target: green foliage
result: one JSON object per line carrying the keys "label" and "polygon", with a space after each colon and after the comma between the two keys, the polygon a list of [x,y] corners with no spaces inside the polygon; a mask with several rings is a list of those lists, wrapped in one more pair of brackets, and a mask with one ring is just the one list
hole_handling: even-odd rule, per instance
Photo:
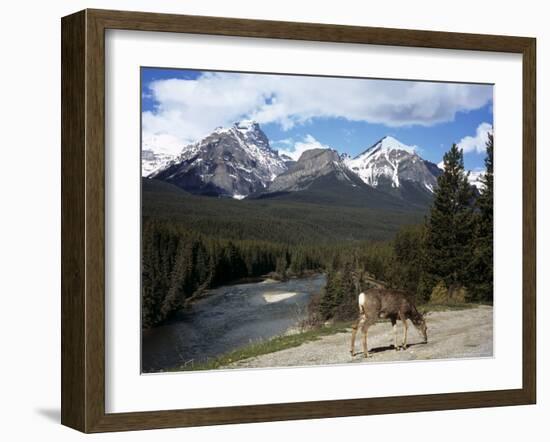
{"label": "green foliage", "polygon": [[474,212],[474,195],[464,168],[462,151],[454,144],[444,157],[444,173],[439,177],[433,205],[427,220],[426,232],[425,271],[423,286],[427,288],[432,287],[440,280],[444,281],[447,287],[457,285],[466,285],[469,277],[469,266],[473,258],[475,217]]}
{"label": "green foliage", "polygon": [[424,271],[426,260],[426,227],[423,225],[415,225],[402,228],[397,234],[393,242],[393,256],[389,267],[390,269],[385,278],[389,286],[401,289],[418,296],[422,298],[424,290],[422,283],[424,276]]}
{"label": "green foliage", "polygon": [[413,210],[397,207],[393,209],[364,206],[340,206],[335,203],[317,203],[280,199],[235,200],[192,195],[170,184],[145,178],[142,182],[142,213],[145,220],[161,220],[182,226],[206,236],[230,239],[235,241],[254,240],[282,243],[289,245],[321,245],[350,244],[365,241],[375,241],[390,240],[401,226],[421,222],[425,213],[425,209]]}
{"label": "green foliage", "polygon": [[338,272],[334,270],[330,270],[327,274],[327,282],[323,293],[320,302],[319,306],[321,317],[325,320],[331,318],[334,310],[338,305],[338,301],[341,297],[341,276]]}
{"label": "green foliage", "polygon": [[361,285],[366,289],[366,284],[362,278],[363,275],[356,259],[353,257],[346,261],[341,268],[337,269],[333,268],[327,273],[327,283],[320,300],[319,307],[320,315],[323,320],[333,319],[338,321],[355,319],[357,312],[357,295],[362,290]]}
{"label": "green foliage", "polygon": [[481,181],[483,185],[479,196],[476,201],[476,225],[474,233],[475,239],[475,247],[472,260],[469,267],[470,278],[467,285],[470,294],[469,300],[477,301],[492,302],[493,298],[493,140],[493,134],[490,133],[486,145],[487,151],[487,155],[485,160],[486,172]]}

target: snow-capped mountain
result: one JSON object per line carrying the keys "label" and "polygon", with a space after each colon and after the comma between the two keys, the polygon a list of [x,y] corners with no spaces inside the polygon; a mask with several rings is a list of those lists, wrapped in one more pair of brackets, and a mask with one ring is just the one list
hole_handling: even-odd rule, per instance
{"label": "snow-capped mountain", "polygon": [[306,189],[319,178],[330,175],[338,181],[354,187],[361,184],[356,174],[350,171],[335,150],[315,148],[303,152],[297,162],[290,167],[287,171],[277,176],[269,185],[267,191],[270,192],[293,191],[298,191]]}
{"label": "snow-capped mountain", "polygon": [[227,196],[239,199],[243,198],[252,193],[262,190],[278,175],[287,170],[285,159],[279,157],[278,152],[270,148],[269,141],[257,122],[251,121],[241,121],[228,128],[218,128],[211,134],[199,141],[183,148],[182,153],[164,166],[150,174],[149,178],[159,179],[178,186],[192,193],[220,196]]}
{"label": "snow-capped mountain", "polygon": [[437,166],[421,158],[415,151],[414,147],[406,145],[392,137],[386,136],[367,149],[363,153],[352,159],[345,160],[347,166],[354,172],[367,184],[373,187],[388,190],[396,190],[408,185],[412,184],[432,194],[437,184],[437,177],[441,173]]}

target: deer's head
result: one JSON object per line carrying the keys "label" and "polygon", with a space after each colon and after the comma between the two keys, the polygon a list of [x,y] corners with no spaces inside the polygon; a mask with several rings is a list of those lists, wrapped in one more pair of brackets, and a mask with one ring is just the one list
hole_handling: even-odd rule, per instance
{"label": "deer's head", "polygon": [[427,343],[428,341],[427,331],[427,327],[425,319],[423,315],[419,313],[417,313],[411,320],[416,328],[422,333],[424,339],[424,343]]}

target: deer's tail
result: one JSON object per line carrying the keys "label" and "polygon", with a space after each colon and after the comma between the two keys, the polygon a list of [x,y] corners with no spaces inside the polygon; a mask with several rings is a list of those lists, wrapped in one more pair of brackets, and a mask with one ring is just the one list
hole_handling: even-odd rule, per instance
{"label": "deer's tail", "polygon": [[366,302],[366,296],[363,292],[359,294],[358,301],[359,311],[360,315],[366,315],[366,310],[365,306]]}

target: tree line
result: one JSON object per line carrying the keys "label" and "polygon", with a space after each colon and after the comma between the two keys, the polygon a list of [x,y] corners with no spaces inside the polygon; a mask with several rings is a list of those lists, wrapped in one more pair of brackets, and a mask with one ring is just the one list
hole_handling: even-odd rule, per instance
{"label": "tree line", "polygon": [[172,313],[184,307],[190,298],[201,294],[206,289],[229,283],[244,278],[261,276],[274,272],[276,277],[283,278],[293,275],[302,275],[306,270],[321,271],[325,266],[326,253],[323,247],[300,245],[289,246],[281,243],[253,240],[236,241],[206,236],[170,222],[148,220],[142,225],[142,327],[148,328],[158,324],[169,317]]}

